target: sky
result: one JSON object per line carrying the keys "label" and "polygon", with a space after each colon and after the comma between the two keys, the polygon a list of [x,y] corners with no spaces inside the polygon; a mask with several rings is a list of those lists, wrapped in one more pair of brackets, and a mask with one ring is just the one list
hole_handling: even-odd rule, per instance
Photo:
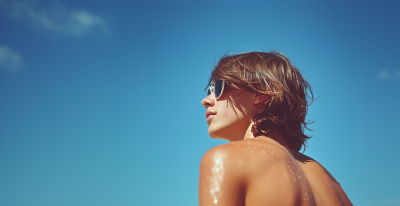
{"label": "sky", "polygon": [[210,149],[228,141],[211,139],[208,135],[204,107],[199,103],[206,94],[204,90],[213,67],[224,54],[257,51],[279,51],[286,55],[310,83],[317,99],[309,108],[308,119],[315,121],[310,127],[315,130],[304,153],[319,161],[338,181],[354,205],[375,206],[381,205],[400,206],[400,136],[399,132],[400,122],[400,49],[400,1],[217,1],[146,1],[76,0],[42,1],[0,0],[0,205],[14,206],[121,205],[172,205],[177,206],[198,205],[198,186],[199,164],[203,154]]}

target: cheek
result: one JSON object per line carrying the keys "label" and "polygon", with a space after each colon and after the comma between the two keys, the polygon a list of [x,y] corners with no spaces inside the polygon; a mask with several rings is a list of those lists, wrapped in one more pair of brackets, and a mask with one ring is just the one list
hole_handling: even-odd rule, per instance
{"label": "cheek", "polygon": [[228,122],[233,123],[237,122],[243,119],[245,115],[239,110],[237,108],[233,108],[230,104],[228,107],[226,107],[223,113],[224,114],[223,118]]}
{"label": "cheek", "polygon": [[228,109],[224,111],[224,118],[228,118],[233,115],[231,114],[234,113],[230,110]]}

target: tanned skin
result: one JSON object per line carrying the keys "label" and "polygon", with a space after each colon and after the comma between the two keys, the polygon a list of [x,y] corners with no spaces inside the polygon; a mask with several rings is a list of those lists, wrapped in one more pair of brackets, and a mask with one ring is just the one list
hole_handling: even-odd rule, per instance
{"label": "tanned skin", "polygon": [[221,97],[217,101],[213,94],[202,100],[202,104],[207,110],[206,115],[209,128],[209,135],[214,138],[230,140],[230,143],[218,146],[210,150],[203,156],[200,167],[199,198],[200,206],[236,206],[297,205],[301,206],[316,205],[352,205],[352,204],[340,185],[326,169],[316,161],[300,152],[288,149],[287,143],[281,134],[273,129],[268,132],[266,136],[253,136],[251,130],[252,118],[261,112],[256,106],[270,97],[266,95],[254,94],[227,87]]}

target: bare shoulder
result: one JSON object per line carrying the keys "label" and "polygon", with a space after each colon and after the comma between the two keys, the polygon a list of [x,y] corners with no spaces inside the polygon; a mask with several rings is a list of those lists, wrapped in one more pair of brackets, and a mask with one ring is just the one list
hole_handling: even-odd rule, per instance
{"label": "bare shoulder", "polygon": [[240,171],[236,169],[240,168],[243,163],[241,160],[243,160],[243,156],[240,154],[242,153],[241,149],[237,144],[233,143],[228,143],[226,144],[220,145],[213,148],[206,152],[203,157],[201,161],[201,169],[203,168],[205,169],[217,166],[222,168],[226,175],[226,172],[233,172],[239,173]]}
{"label": "bare shoulder", "polygon": [[200,205],[218,204],[216,205],[326,205],[329,203],[336,203],[330,205],[352,205],[350,201],[335,178],[320,164],[312,158],[298,152],[291,151],[274,141],[264,140],[259,138],[255,139],[242,140],[218,146],[211,149],[203,156],[200,168]]}
{"label": "bare shoulder", "polygon": [[251,139],[249,140],[243,140],[232,142],[225,144],[217,146],[213,148],[206,152],[202,159],[202,165],[214,164],[216,161],[223,162],[225,166],[235,169],[243,168],[243,166],[246,166],[246,170],[249,170],[248,166],[267,166],[276,162],[288,159],[290,153],[278,146],[264,141],[259,141]]}
{"label": "bare shoulder", "polygon": [[237,149],[234,144],[226,144],[215,147],[206,152],[201,161],[200,169],[199,188],[199,201],[200,205],[226,205],[241,206],[245,198],[244,193],[245,184],[244,173],[245,169],[241,166],[242,162],[238,159],[241,155],[237,153]]}
{"label": "bare shoulder", "polygon": [[[199,189],[200,205],[209,205],[213,204],[222,205],[241,205],[248,204],[250,199],[256,200],[249,194],[257,194],[254,192],[249,192],[250,187],[259,190],[255,188],[257,182],[263,181],[260,177],[266,174],[276,175],[281,173],[276,165],[280,162],[282,157],[280,149],[277,149],[274,145],[264,144],[251,140],[242,140],[217,146],[211,149],[205,153],[202,159],[200,167],[200,176]],[[267,171],[277,171],[274,174]],[[273,189],[274,185],[271,185],[270,189]],[[274,178],[271,177],[271,183]],[[265,183],[264,186],[269,186]]]}

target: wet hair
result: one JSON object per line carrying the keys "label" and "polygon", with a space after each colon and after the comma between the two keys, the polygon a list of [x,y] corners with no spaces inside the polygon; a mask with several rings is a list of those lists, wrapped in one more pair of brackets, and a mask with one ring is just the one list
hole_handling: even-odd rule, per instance
{"label": "wet hair", "polygon": [[310,130],[307,126],[313,122],[306,120],[307,108],[314,101],[312,89],[310,85],[307,81],[301,74],[298,69],[294,67],[286,56],[279,52],[273,52],[269,53],[261,52],[250,52],[232,55],[226,55],[222,57],[212,71],[209,83],[217,79],[224,80],[228,86],[254,93],[265,94],[271,96],[262,104],[263,112],[255,116],[253,120],[252,132],[254,137],[268,133],[270,129],[277,129],[285,139],[290,149],[300,151],[302,146],[306,147],[307,139],[312,137],[304,134],[304,129]]}

